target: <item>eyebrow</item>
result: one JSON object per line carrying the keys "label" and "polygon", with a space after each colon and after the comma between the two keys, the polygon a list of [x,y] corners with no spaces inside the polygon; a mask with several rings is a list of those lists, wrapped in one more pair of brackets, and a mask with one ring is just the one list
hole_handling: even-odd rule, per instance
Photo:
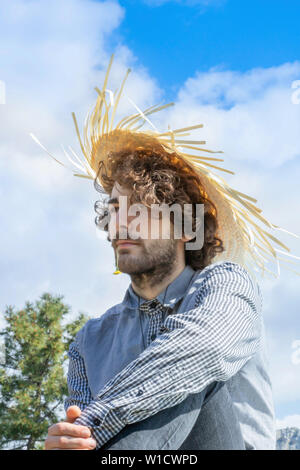
{"label": "eyebrow", "polygon": [[107,203],[110,204],[119,204],[119,200],[115,197],[114,198],[110,198]]}

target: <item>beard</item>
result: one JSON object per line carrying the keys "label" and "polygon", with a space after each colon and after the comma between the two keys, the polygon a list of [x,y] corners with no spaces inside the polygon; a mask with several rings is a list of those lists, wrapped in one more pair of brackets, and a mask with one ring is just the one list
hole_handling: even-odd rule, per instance
{"label": "beard", "polygon": [[167,276],[172,273],[177,261],[177,241],[173,239],[164,239],[162,240],[152,240],[147,242],[147,245],[141,244],[138,245],[139,254],[133,254],[130,249],[126,250],[124,247],[118,255],[118,266],[121,272],[129,274],[132,280],[137,286],[141,287],[145,284],[149,285],[152,287],[162,281]]}

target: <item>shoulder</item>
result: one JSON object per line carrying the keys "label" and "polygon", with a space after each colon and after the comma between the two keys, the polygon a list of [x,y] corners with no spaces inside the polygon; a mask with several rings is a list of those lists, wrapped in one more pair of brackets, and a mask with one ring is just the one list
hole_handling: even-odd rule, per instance
{"label": "shoulder", "polygon": [[202,281],[215,277],[222,278],[226,279],[226,277],[229,279],[242,277],[254,285],[256,284],[258,285],[256,280],[251,276],[249,271],[241,264],[235,262],[229,261],[220,261],[211,264],[205,267],[204,269],[196,271],[196,275],[194,277],[195,280]]}
{"label": "shoulder", "polygon": [[200,300],[202,296],[208,293],[213,292],[217,295],[218,292],[224,292],[242,295],[252,298],[257,305],[262,301],[261,291],[258,283],[244,266],[238,263],[230,261],[220,261],[207,266],[202,270],[197,270],[190,287],[197,299]]}
{"label": "shoulder", "polygon": [[90,341],[96,334],[96,336],[101,332],[102,328],[109,324],[110,324],[116,320],[122,311],[123,307],[121,302],[111,307],[98,317],[92,318],[87,321],[76,334],[75,341],[77,344],[78,348],[81,353],[84,349],[84,345],[86,341]]}

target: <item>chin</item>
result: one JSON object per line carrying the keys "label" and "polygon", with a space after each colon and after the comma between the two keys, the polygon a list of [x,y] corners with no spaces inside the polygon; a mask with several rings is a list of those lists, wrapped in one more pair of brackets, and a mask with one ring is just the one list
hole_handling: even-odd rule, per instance
{"label": "chin", "polygon": [[132,259],[124,260],[122,262],[121,258],[118,265],[121,272],[128,274],[141,274],[145,272],[145,268],[141,266],[140,261],[140,259],[138,263],[134,258],[130,258]]}
{"label": "chin", "polygon": [[129,274],[137,269],[137,265],[136,261],[134,257],[128,253],[123,253],[119,255],[119,259],[118,266],[121,272]]}

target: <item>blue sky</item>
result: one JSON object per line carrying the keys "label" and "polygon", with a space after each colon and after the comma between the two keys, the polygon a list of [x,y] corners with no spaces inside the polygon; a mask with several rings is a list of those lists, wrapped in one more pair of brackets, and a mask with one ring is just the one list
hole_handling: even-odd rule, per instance
{"label": "blue sky", "polygon": [[[236,173],[225,178],[233,187],[254,197],[268,220],[291,232],[300,234],[299,206],[300,194],[300,106],[292,102],[292,84],[300,79],[299,2],[215,0],[159,1],[127,1],[55,0],[51,2],[16,0],[10,2],[0,1],[0,78],[6,89],[5,104],[0,104],[0,222],[2,228],[0,250],[0,314],[8,303],[21,308],[26,300],[34,301],[45,291],[63,294],[74,316],[81,311],[97,317],[122,300],[130,280],[126,275],[113,276],[114,262],[111,246],[95,230],[93,205],[98,195],[88,181],[73,177],[72,172],[51,160],[29,136],[32,131],[57,159],[65,161],[61,145],[71,145],[80,154],[70,112],[75,111],[80,127],[86,114],[96,99],[94,86],[101,85],[111,53],[116,52],[109,87],[116,89],[129,66],[132,70],[126,84],[126,94],[142,109],[157,103],[174,101],[176,105],[152,120],[161,129],[182,127],[183,116],[185,125],[205,124],[194,136],[207,141],[207,148],[224,150],[224,167]],[[299,303],[300,279],[282,266],[280,279],[259,279],[264,299],[264,312],[278,425],[300,425],[300,364],[292,361],[293,347],[300,338]],[[291,253],[300,256],[300,240],[280,231],[273,233],[291,249]],[[120,116],[134,112],[129,102],[120,100]],[[300,272],[300,262],[290,266]]]}
{"label": "blue sky", "polygon": [[252,68],[277,66],[285,62],[291,62],[299,59],[300,35],[299,21],[300,13],[300,3],[296,0],[285,2],[274,0],[255,0],[251,1],[227,0],[202,2],[166,1],[159,2],[128,0],[119,3],[127,9],[119,32],[131,49],[139,58],[143,58],[143,63],[159,81],[165,90],[167,100],[171,99],[184,81],[198,70],[203,71],[216,66],[232,70],[245,71]]}

